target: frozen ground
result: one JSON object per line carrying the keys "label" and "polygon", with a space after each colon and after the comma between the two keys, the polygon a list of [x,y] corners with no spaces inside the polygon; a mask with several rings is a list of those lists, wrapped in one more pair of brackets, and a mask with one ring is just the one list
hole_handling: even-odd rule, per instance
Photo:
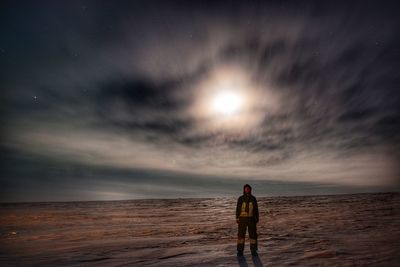
{"label": "frozen ground", "polygon": [[0,204],[0,266],[240,266],[283,266],[290,265],[315,266],[400,266],[400,193],[388,193],[386,194],[357,194],[353,195],[258,198],[261,215],[258,226],[259,240],[259,258],[252,258],[249,252],[249,243],[246,239],[245,258],[239,261],[236,257],[236,243],[237,227],[234,217],[236,198],[200,199],[142,200],[93,202],[39,203]]}

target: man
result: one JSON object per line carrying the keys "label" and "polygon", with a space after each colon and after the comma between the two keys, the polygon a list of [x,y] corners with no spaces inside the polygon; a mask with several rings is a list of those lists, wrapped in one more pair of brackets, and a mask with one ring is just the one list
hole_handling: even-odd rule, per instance
{"label": "man", "polygon": [[246,230],[248,228],[249,235],[250,239],[250,246],[251,252],[253,256],[257,256],[257,238],[256,225],[259,220],[259,214],[257,201],[255,197],[251,193],[251,186],[247,184],[243,188],[243,195],[238,198],[236,212],[236,221],[238,224],[238,229],[237,252],[238,256],[242,256],[244,250]]}

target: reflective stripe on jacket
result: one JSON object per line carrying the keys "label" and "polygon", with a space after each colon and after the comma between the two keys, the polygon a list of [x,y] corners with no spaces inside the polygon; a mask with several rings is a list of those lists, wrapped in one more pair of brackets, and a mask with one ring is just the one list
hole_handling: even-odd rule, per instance
{"label": "reflective stripe on jacket", "polygon": [[249,202],[249,208],[247,213],[246,210],[246,202],[243,202],[241,207],[241,211],[239,217],[253,217],[253,202]]}
{"label": "reflective stripe on jacket", "polygon": [[257,223],[259,219],[259,214],[257,201],[255,197],[252,195],[248,196],[250,197],[248,204],[249,202],[249,206],[248,213],[246,211],[246,200],[245,202],[246,197],[247,196],[243,195],[238,198],[236,212],[236,218],[243,217],[254,217]]}

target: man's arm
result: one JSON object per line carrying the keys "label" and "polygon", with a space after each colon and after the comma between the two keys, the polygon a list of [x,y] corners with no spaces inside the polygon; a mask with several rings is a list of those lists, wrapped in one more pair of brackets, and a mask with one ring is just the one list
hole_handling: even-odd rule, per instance
{"label": "man's arm", "polygon": [[254,214],[256,223],[260,222],[259,221],[259,215],[258,204],[256,199],[254,196]]}
{"label": "man's arm", "polygon": [[236,213],[236,219],[238,219],[240,215],[241,207],[241,197],[239,197],[237,202]]}

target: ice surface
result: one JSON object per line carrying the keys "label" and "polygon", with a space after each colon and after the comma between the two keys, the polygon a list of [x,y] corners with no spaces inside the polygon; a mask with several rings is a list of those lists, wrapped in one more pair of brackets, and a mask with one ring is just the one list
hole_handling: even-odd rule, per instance
{"label": "ice surface", "polygon": [[258,198],[260,211],[260,221],[258,225],[259,243],[259,258],[252,258],[249,251],[249,243],[246,239],[245,256],[240,261],[236,256],[236,247],[237,225],[235,221],[236,198],[147,200],[48,203],[32,203],[0,204],[0,228],[1,232],[0,266],[207,266],[283,266],[290,265],[313,266],[400,266],[400,193],[386,193],[384,194],[356,194],[352,195]]}

